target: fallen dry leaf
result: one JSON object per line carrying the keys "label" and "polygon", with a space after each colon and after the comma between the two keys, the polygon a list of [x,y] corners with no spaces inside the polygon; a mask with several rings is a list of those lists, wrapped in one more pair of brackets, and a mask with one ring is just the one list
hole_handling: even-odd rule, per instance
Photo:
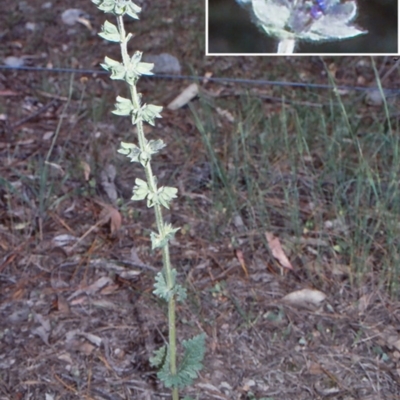
{"label": "fallen dry leaf", "polygon": [[82,289],[77,290],[69,296],[67,300],[71,302],[72,305],[76,304],[70,301],[82,294],[92,295],[96,293],[108,285],[112,284],[113,282],[111,278],[106,276],[103,276],[89,286]]}
{"label": "fallen dry leaf", "polygon": [[89,333],[84,332],[80,332],[80,335],[84,337],[90,342],[98,347],[100,347],[100,346],[102,342],[102,338],[96,335]]}
{"label": "fallen dry leaf", "polygon": [[89,19],[89,15],[82,10],[78,9],[68,9],[64,11],[63,11],[61,15],[61,18],[64,24],[69,25],[73,25],[77,23],[78,22],[82,24],[90,30],[92,30],[92,28]]}
{"label": "fallen dry leaf", "polygon": [[85,181],[88,182],[90,177],[91,170],[90,166],[87,162],[82,160],[80,163],[80,166],[83,172]]}
{"label": "fallen dry leaf", "polygon": [[167,107],[168,109],[172,110],[176,110],[184,106],[188,103],[194,98],[198,95],[199,91],[198,85],[196,83],[192,83],[194,84],[191,84],[182,91]]}
{"label": "fallen dry leaf", "polygon": [[305,288],[307,289],[303,289],[289,293],[289,294],[283,297],[283,301],[297,306],[309,308],[309,306],[319,306],[325,300],[326,296],[323,292],[313,289],[309,289]]}
{"label": "fallen dry leaf", "polygon": [[82,353],[87,356],[89,356],[94,351],[96,347],[93,345],[85,341],[84,342],[77,345],[76,351],[78,351]]}
{"label": "fallen dry leaf", "polygon": [[118,195],[115,183],[115,181],[117,173],[115,166],[111,164],[107,164],[101,172],[100,177],[100,184],[102,188],[105,192],[113,204],[115,204],[118,198]]}
{"label": "fallen dry leaf", "polygon": [[100,220],[94,225],[89,228],[75,243],[72,247],[72,249],[74,248],[85,238],[95,229],[99,226],[110,222],[110,226],[111,234],[114,234],[121,226],[122,222],[122,218],[118,210],[108,204],[102,202],[95,199],[95,202],[103,207],[103,208],[100,214]]}
{"label": "fallen dry leaf", "polygon": [[371,302],[373,295],[374,294],[365,294],[358,299],[358,303],[357,306],[359,313],[365,313],[365,312],[368,308]]}
{"label": "fallen dry leaf", "polygon": [[233,115],[228,111],[217,107],[216,110],[219,115],[225,118],[228,122],[233,123],[234,123],[235,119]]}
{"label": "fallen dry leaf", "polygon": [[204,75],[202,82],[203,86],[204,85],[209,82],[209,78],[211,78],[213,74],[212,72],[206,72]]}
{"label": "fallen dry leaf", "polygon": [[100,291],[101,296],[102,295],[109,295],[114,293],[118,290],[119,286],[117,285],[109,285]]}
{"label": "fallen dry leaf", "polygon": [[237,249],[236,248],[235,253],[237,258],[245,274],[246,278],[248,278],[248,273],[245,262],[243,252],[241,250]]}
{"label": "fallen dry leaf", "polygon": [[[14,91],[7,89],[5,90],[0,90],[0,96],[16,96],[20,95],[20,94]],[[0,120],[5,120],[1,118],[0,118]]]}
{"label": "fallen dry leaf", "polygon": [[319,375],[323,374],[323,370],[322,370],[320,365],[317,363],[311,362],[309,366],[308,367],[308,372],[313,375]]}
{"label": "fallen dry leaf", "polygon": [[58,294],[57,299],[57,305],[58,311],[59,311],[64,314],[70,314],[70,307],[68,301],[60,294]]}
{"label": "fallen dry leaf", "polygon": [[121,215],[118,210],[111,206],[112,205],[103,204],[103,209],[100,214],[100,221],[104,224],[110,222],[110,230],[112,235],[117,231],[119,230],[122,224],[122,219]]}
{"label": "fallen dry leaf", "polygon": [[278,237],[276,237],[271,233],[266,231],[265,235],[269,246],[273,256],[278,260],[282,267],[292,270],[293,270],[293,268],[289,260],[284,252]]}

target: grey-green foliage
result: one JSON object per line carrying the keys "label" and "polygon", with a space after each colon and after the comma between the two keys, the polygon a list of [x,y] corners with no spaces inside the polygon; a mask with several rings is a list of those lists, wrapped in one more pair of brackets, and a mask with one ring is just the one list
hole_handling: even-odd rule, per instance
{"label": "grey-green foliage", "polygon": [[170,300],[172,296],[176,296],[178,301],[183,302],[186,298],[186,289],[180,285],[176,283],[176,276],[177,272],[175,268],[172,271],[173,284],[173,288],[171,291],[168,286],[167,281],[162,271],[157,273],[155,280],[156,280],[155,289],[153,292],[155,294],[166,301]]}
{"label": "grey-green foliage", "polygon": [[162,207],[168,209],[171,201],[177,197],[177,188],[165,186],[158,187],[156,178],[153,174],[151,166],[151,158],[166,146],[162,140],[147,140],[144,135],[143,122],[155,126],[155,118],[161,118],[162,107],[150,104],[142,104],[141,96],[137,91],[136,85],[141,75],[152,75],[153,64],[140,61],[143,53],[136,51],[131,58],[127,50],[127,44],[132,37],[130,33],[126,34],[123,19],[124,14],[136,19],[142,9],[130,0],[91,0],[100,10],[114,15],[117,20],[117,26],[106,20],[99,34],[103,39],[120,44],[122,60],[119,61],[106,57],[101,67],[110,72],[110,79],[125,81],[129,88],[129,99],[118,95],[113,113],[117,115],[130,117],[132,124],[137,126],[137,136],[138,144],[122,142],[118,152],[126,156],[130,161],[141,164],[144,169],[146,180],[136,178],[131,199],[137,201],[146,200],[148,208],[154,208],[157,228],[158,232],[151,232],[152,249],[160,248],[163,255],[163,270],[156,275],[153,293],[168,303],[169,333],[169,339],[168,344],[155,352],[155,356],[151,358],[152,365],[160,368],[158,376],[165,386],[172,389],[173,400],[179,400],[178,390],[192,383],[201,368],[205,350],[205,335],[201,334],[189,340],[182,342],[183,355],[178,367],[176,363],[177,354],[175,324],[175,301],[184,301],[186,297],[186,290],[176,282],[177,271],[171,267],[169,252],[169,242],[180,228],[175,228],[170,224],[164,223],[162,216]]}
{"label": "grey-green foliage", "polygon": [[154,356],[150,360],[151,365],[160,368],[160,370],[157,375],[160,380],[163,381],[166,387],[175,387],[182,388],[191,385],[193,381],[197,376],[198,371],[203,368],[202,361],[204,357],[205,343],[205,334],[199,334],[193,338],[182,342],[182,345],[185,350],[183,359],[181,360],[177,375],[171,375],[169,367],[169,359],[170,355],[166,345],[156,351]]}

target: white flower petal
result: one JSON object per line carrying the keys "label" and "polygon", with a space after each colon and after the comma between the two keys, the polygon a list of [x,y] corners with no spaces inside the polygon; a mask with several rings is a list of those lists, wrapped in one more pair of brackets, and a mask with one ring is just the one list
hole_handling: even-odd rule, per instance
{"label": "white flower petal", "polygon": [[264,26],[272,25],[276,29],[281,28],[282,30],[285,26],[290,16],[291,11],[289,7],[288,7],[283,4],[277,4],[267,0],[253,0],[252,4],[253,6],[253,10],[260,24]]}

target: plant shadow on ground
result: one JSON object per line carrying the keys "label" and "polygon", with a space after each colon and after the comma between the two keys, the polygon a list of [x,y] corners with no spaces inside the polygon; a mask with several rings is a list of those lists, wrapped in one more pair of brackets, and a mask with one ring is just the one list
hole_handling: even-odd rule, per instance
{"label": "plant shadow on ground", "polygon": [[[178,309],[180,339],[202,330],[208,334],[205,367],[196,383],[187,393],[198,399],[305,399],[316,398],[355,399],[398,398],[400,349],[398,292],[399,214],[398,164],[399,132],[394,110],[399,106],[395,97],[380,105],[367,105],[360,93],[270,86],[244,87],[237,84],[208,82],[189,108],[163,112],[163,118],[147,133],[150,138],[162,137],[169,147],[153,164],[161,184],[179,186],[180,196],[166,217],[176,226],[183,226],[171,248],[172,260],[189,292],[189,301]],[[99,75],[75,76],[49,73],[0,71],[0,147],[1,167],[0,190],[0,319],[0,399],[80,398],[111,399],[168,399],[168,391],[160,387],[148,361],[152,351],[164,343],[167,326],[164,306],[152,296],[153,273],[160,267],[160,254],[149,251],[152,211],[130,200],[134,179],[143,172],[115,153],[121,140],[133,140],[129,121],[113,118],[110,113],[116,96],[124,89]],[[241,78],[265,78],[265,70],[270,80],[328,83],[327,70],[339,85],[361,83],[377,86],[370,58],[324,59],[326,67],[318,58],[203,58],[203,14],[198,6],[165,2],[144,7],[144,23],[132,25],[138,50],[169,51],[185,62],[185,73],[212,71],[217,75]],[[8,45],[1,56],[46,54],[47,59],[32,58],[33,65],[72,66],[93,69],[107,53],[107,46],[84,26],[66,27],[56,22],[63,9],[56,5],[46,11],[32,1],[29,15],[12,6],[0,18]],[[140,89],[147,102],[165,105],[186,86],[179,80],[142,79]],[[285,304],[284,295],[305,287],[323,291],[327,297],[321,306]],[[275,233],[294,267],[294,271],[281,271],[268,249],[265,232]],[[119,210],[123,218],[122,225],[103,220],[105,204]],[[104,19],[89,2],[85,7],[97,31]],[[382,77],[394,64],[390,58],[375,59]],[[35,21],[40,33],[25,35],[25,23]],[[383,83],[385,87],[400,87],[394,72]],[[188,35],[181,34],[188,25],[194,27]],[[235,257],[242,251],[242,263]],[[155,18],[163,10],[164,19]]]}

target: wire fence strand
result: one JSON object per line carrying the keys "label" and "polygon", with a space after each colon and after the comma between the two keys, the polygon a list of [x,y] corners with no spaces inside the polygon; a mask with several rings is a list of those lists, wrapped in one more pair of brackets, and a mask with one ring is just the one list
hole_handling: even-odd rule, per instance
{"label": "wire fence strand", "polygon": [[[335,87],[328,84],[322,84],[298,82],[276,81],[253,79],[246,79],[222,77],[207,77],[191,75],[180,75],[154,74],[145,78],[154,79],[186,80],[195,81],[202,81],[206,79],[208,81],[218,83],[229,83],[265,86],[274,86],[287,87],[306,88],[331,90],[335,89],[342,90],[349,90],[365,92],[379,90],[378,86],[368,87],[345,85],[339,85]],[[110,73],[102,70],[86,69],[62,68],[28,67],[30,66],[14,67],[0,65],[0,71],[32,71],[36,72],[78,74],[103,75]],[[400,94],[400,89],[382,88],[387,96],[396,96]]]}

